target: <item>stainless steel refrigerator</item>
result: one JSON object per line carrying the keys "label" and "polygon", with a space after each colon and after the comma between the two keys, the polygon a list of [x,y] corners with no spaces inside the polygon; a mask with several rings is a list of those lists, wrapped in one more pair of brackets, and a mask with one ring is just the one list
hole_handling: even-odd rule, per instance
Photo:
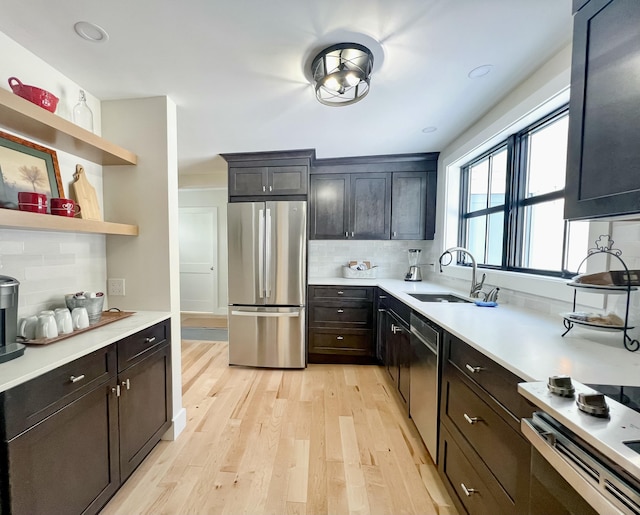
{"label": "stainless steel refrigerator", "polygon": [[229,361],[230,365],[282,368],[302,368],[306,366],[305,320],[306,264],[306,221],[307,203],[303,201],[267,201],[263,202],[244,202],[228,204]]}

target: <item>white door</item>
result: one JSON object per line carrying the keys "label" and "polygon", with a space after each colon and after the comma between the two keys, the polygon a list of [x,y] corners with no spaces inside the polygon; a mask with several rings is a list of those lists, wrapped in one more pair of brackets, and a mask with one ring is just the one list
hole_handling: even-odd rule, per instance
{"label": "white door", "polygon": [[179,210],[180,256],[180,289],[181,311],[205,312],[209,313],[216,312],[218,305],[218,274],[217,251],[217,207],[186,207]]}

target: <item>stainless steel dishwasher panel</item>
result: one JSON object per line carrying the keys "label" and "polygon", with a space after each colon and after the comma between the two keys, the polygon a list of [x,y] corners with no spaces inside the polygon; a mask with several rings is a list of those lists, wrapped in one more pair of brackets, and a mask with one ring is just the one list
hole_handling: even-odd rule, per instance
{"label": "stainless steel dishwasher panel", "polygon": [[410,401],[409,412],[434,462],[437,463],[438,434],[439,378],[439,369],[438,358],[441,335],[441,330],[431,325],[423,318],[411,313],[411,340],[412,356],[410,372]]}

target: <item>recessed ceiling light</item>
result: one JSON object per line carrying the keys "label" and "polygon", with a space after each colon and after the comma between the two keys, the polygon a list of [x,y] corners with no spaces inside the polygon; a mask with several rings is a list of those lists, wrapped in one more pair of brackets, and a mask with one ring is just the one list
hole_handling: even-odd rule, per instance
{"label": "recessed ceiling light", "polygon": [[429,126],[422,129],[423,134],[424,133],[432,133],[436,131],[437,131],[437,127],[431,126]]}
{"label": "recessed ceiling light", "polygon": [[490,73],[493,67],[492,65],[488,64],[473,68],[468,74],[469,79],[474,79],[479,78],[485,76]]}
{"label": "recessed ceiling light", "polygon": [[74,24],[74,29],[77,34],[84,39],[88,41],[95,42],[106,42],[109,38],[109,36],[105,30],[99,26],[90,22],[81,21]]}

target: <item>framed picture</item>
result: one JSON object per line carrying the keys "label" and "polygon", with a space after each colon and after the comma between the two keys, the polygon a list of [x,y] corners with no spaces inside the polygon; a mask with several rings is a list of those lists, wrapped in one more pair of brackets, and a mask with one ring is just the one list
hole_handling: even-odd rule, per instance
{"label": "framed picture", "polygon": [[56,152],[53,150],[4,132],[0,131],[0,208],[18,209],[18,192],[26,191],[46,194],[47,198],[64,197],[64,192]]}

